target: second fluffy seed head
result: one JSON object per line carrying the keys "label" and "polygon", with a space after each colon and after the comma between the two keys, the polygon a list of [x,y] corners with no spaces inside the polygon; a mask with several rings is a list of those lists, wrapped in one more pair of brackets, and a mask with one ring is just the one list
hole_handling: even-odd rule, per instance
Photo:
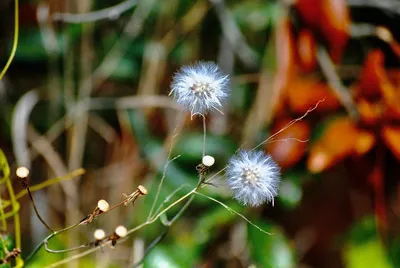
{"label": "second fluffy seed head", "polygon": [[241,204],[255,207],[267,202],[273,202],[278,193],[278,188],[280,180],[280,174],[278,165],[273,160],[270,156],[261,151],[241,151],[230,159],[227,169],[227,182],[233,194],[233,197],[241,203]]}

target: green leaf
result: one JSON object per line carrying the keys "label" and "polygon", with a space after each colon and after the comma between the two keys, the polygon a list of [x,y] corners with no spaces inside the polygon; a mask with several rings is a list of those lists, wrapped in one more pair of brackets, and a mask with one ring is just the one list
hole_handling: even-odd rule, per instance
{"label": "green leaf", "polygon": [[252,226],[248,225],[248,242],[251,249],[251,255],[257,267],[274,268],[288,268],[296,266],[295,255],[291,246],[288,240],[284,234],[281,229],[276,226],[270,224],[255,222],[260,228],[268,232],[273,233],[270,236],[262,233],[258,230]]}
{"label": "green leaf", "polygon": [[123,57],[119,60],[118,66],[115,69],[110,76],[111,79],[120,80],[132,80],[138,76],[138,70],[140,69],[137,62],[129,58]]}
{"label": "green leaf", "polygon": [[290,208],[294,208],[298,205],[301,200],[303,194],[302,189],[298,182],[297,182],[293,180],[282,180],[279,191],[278,198],[283,204],[286,207]]}
{"label": "green leaf", "polygon": [[151,251],[149,255],[145,259],[144,264],[144,268],[160,267],[177,268],[194,267],[195,256],[193,254],[192,247],[183,247],[176,244],[166,246],[164,245],[159,245]]}
{"label": "green leaf", "polygon": [[342,254],[346,264],[346,267],[351,268],[365,268],[367,263],[369,267],[377,267],[382,268],[391,267],[389,260],[382,242],[378,239],[378,235],[376,231],[375,220],[371,217],[362,220],[353,227],[348,236]]}
{"label": "green leaf", "polygon": [[392,267],[389,262],[385,253],[385,250],[381,242],[375,239],[362,244],[351,244],[347,245],[344,249],[344,257],[346,264],[346,268],[365,268],[367,263],[369,267],[390,268]]}
{"label": "green leaf", "polygon": [[275,24],[275,23],[279,17],[279,6],[276,2],[256,1],[245,1],[247,2],[242,2],[234,7],[233,12],[234,17],[240,26],[244,29],[252,31],[257,32],[263,31]]}
{"label": "green leaf", "polygon": [[[219,206],[213,206],[199,218],[194,229],[194,233],[195,241],[199,244],[203,244],[209,242],[212,238],[218,234],[219,227],[231,223],[237,219],[239,220],[238,216],[230,212],[223,207]],[[237,204],[226,204],[230,207],[236,211],[240,211],[242,207]],[[210,199],[206,201],[211,202]]]}

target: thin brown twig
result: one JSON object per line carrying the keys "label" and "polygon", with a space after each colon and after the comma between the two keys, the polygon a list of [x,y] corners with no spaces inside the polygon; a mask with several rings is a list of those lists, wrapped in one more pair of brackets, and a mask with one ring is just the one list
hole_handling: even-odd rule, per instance
{"label": "thin brown twig", "polygon": [[137,4],[138,0],[126,0],[114,6],[91,12],[81,14],[65,13],[54,13],[51,18],[55,21],[61,21],[67,23],[78,24],[98,21],[106,19],[110,19],[109,20],[118,18],[123,12],[127,11]]}
{"label": "thin brown twig", "polygon": [[36,215],[38,218],[42,223],[49,231],[54,232],[54,231],[46,222],[41,216],[37,208],[34,200],[30,190],[28,185],[26,188],[26,189],[28,193],[30,199]]}
{"label": "thin brown twig", "polygon": [[350,117],[357,121],[359,119],[359,115],[356,107],[354,103],[350,92],[342,83],[340,78],[335,69],[335,67],[328,53],[325,48],[321,47],[317,50],[317,59],[322,71],[323,72],[328,83],[347,111],[349,113]]}

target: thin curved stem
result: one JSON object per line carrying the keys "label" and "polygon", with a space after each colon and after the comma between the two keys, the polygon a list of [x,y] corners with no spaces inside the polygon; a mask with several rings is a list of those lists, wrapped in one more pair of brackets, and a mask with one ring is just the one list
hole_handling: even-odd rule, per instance
{"label": "thin curved stem", "polygon": [[0,75],[0,80],[2,80],[12,61],[16,53],[18,43],[19,29],[19,5],[18,0],[15,0],[15,6],[14,25],[15,23],[14,30],[14,35],[13,44],[10,56],[5,66],[1,72]]}
{"label": "thin curved stem", "polygon": [[65,232],[78,226],[80,224],[78,223],[73,225],[72,225],[60,230],[54,232],[49,235],[39,244],[36,247],[28,256],[25,260],[26,263],[28,263],[41,248],[44,244],[48,243],[53,237],[61,233]]}
{"label": "thin curved stem", "polygon": [[237,215],[243,219],[251,225],[256,228],[260,231],[266,234],[271,235],[273,234],[268,232],[267,232],[246,218],[245,216],[226,205],[222,202],[207,195],[200,193],[196,191],[194,193],[198,195],[202,196],[219,204],[229,211],[230,212]]}
{"label": "thin curved stem", "polygon": [[49,231],[54,232],[54,231],[46,222],[41,216],[38,210],[34,201],[33,197],[29,188],[29,185],[26,189],[27,191],[32,204],[36,215],[42,223]]}
{"label": "thin curved stem", "polygon": [[65,253],[75,251],[84,248],[90,247],[91,245],[92,244],[87,244],[81,245],[74,247],[66,249],[57,250],[51,249],[48,246],[48,242],[47,240],[44,244],[45,246],[45,250],[48,252],[57,254],[60,253]]}
{"label": "thin curved stem", "polygon": [[132,266],[134,268],[139,267],[143,262],[147,256],[155,246],[165,238],[168,232],[169,228],[167,227],[166,227],[161,234],[154,239],[146,249],[143,255],[139,261],[135,262]]}
{"label": "thin curved stem", "polygon": [[206,153],[206,130],[207,132],[206,123],[206,118],[203,114],[202,116],[203,120],[202,119],[203,127],[203,144],[202,153],[202,157],[204,157]]}
{"label": "thin curved stem", "polygon": [[[19,213],[15,213],[14,218],[14,226],[15,238],[15,242],[16,248],[21,248],[21,230],[20,217]],[[15,194],[10,180],[9,178],[6,182],[7,188],[9,193],[13,209],[16,204],[18,204],[19,205],[15,197]],[[19,256],[17,256],[16,261],[16,267],[22,267],[24,263],[23,262],[22,258]]]}

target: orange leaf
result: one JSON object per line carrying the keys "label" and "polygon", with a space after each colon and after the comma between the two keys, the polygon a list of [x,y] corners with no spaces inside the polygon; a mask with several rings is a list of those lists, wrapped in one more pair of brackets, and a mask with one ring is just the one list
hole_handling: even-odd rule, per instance
{"label": "orange leaf", "polygon": [[380,122],[383,111],[382,112],[383,109],[382,104],[378,102],[373,103],[368,101],[364,99],[360,99],[357,103],[357,108],[359,112],[361,120],[363,123],[369,126],[373,126],[379,123]]}
{"label": "orange leaf", "polygon": [[362,71],[360,77],[360,94],[368,98],[376,98],[380,96],[384,98],[386,103],[390,103],[397,102],[398,97],[396,95],[396,91],[393,85],[389,79],[386,72],[384,68],[384,55],[382,51],[378,50],[374,50],[369,52]]}
{"label": "orange leaf", "polygon": [[282,87],[284,87],[292,74],[293,74],[294,70],[295,55],[295,51],[294,46],[295,48],[292,26],[289,18],[282,18],[279,22],[276,29],[276,53],[278,61],[277,62],[277,70],[276,75],[281,78]]}
{"label": "orange leaf", "polygon": [[273,87],[273,94],[271,103],[273,104],[272,110],[272,114],[276,114],[278,111],[282,110],[283,103],[280,101],[283,95],[283,91],[286,87],[289,80],[290,81],[294,73],[295,60],[294,39],[291,22],[288,17],[282,17],[279,22],[276,28],[276,53],[278,61],[277,62],[277,69],[274,76]]}
{"label": "orange leaf", "polygon": [[316,58],[316,41],[312,32],[306,29],[301,29],[297,39],[297,47],[300,63],[302,67],[305,72],[310,72],[315,69],[317,63]]}
{"label": "orange leaf", "polygon": [[295,8],[296,8],[302,20],[306,25],[307,26],[315,30],[319,28],[320,22],[320,15],[321,9],[320,0],[297,0],[295,4]]}
{"label": "orange leaf", "polygon": [[355,145],[358,137],[359,132],[355,124],[348,118],[340,118],[335,120],[329,125],[320,139],[311,147],[309,157],[307,163],[307,167],[311,172],[318,173],[331,167],[353,153],[355,149]]}
{"label": "orange leaf", "polygon": [[400,161],[400,127],[394,126],[384,126],[382,129],[382,136],[383,140],[388,148],[389,148],[395,157]]}
{"label": "orange leaf", "polygon": [[382,52],[378,50],[374,50],[369,52],[364,64],[364,67],[361,73],[360,78],[360,84],[359,88],[361,92],[358,92],[366,97],[373,98],[379,97],[381,92],[380,89],[381,79],[385,76],[383,68],[383,58],[384,56]]}
{"label": "orange leaf", "polygon": [[360,156],[368,152],[372,149],[376,142],[376,138],[375,138],[374,134],[366,131],[360,131],[357,138],[355,145],[355,153]]}
{"label": "orange leaf", "polygon": [[321,33],[327,41],[329,46],[329,51],[331,56],[334,61],[339,61],[346,45],[349,37],[350,21],[349,11],[345,0],[321,0],[320,29]]}
{"label": "orange leaf", "polygon": [[[280,133],[274,138],[275,142],[267,143],[266,148],[273,158],[278,164],[281,168],[288,168],[292,167],[303,157],[307,147],[307,142],[301,142],[308,139],[310,135],[310,127],[308,122],[303,121],[299,121],[284,131]],[[278,122],[273,129],[273,133],[277,132],[286,126],[291,120],[285,119]]]}
{"label": "orange leaf", "polygon": [[298,77],[290,81],[287,88],[287,97],[290,107],[293,112],[300,113],[305,113],[309,108],[314,106],[317,102],[324,99],[324,101],[320,103],[319,102],[318,111],[333,111],[340,107],[340,104],[336,97],[333,93],[330,87],[324,83],[316,81],[311,78],[302,77]]}

